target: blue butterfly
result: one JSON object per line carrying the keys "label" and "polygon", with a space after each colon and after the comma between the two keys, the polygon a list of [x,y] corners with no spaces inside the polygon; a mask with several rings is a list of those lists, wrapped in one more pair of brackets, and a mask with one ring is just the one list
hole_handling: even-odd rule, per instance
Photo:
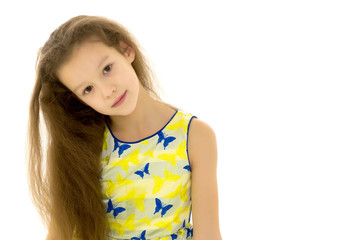
{"label": "blue butterfly", "polygon": [[149,175],[150,175],[149,170],[149,163],[147,163],[144,168],[145,169],[137,171],[134,173],[138,175],[142,178],[144,177],[144,173],[148,174]]}
{"label": "blue butterfly", "polygon": [[114,140],[114,146],[113,153],[116,149],[120,149],[118,151],[118,156],[120,157],[123,152],[131,147],[130,145],[126,144],[119,145],[119,141],[115,139]]}
{"label": "blue butterfly", "polygon": [[163,203],[162,203],[160,199],[156,198],[155,197],[156,205],[156,206],[154,214],[155,214],[161,210],[161,217],[163,217],[166,213],[167,211],[173,207],[174,206],[170,204],[166,205]]}
{"label": "blue butterfly", "polygon": [[109,199],[108,204],[108,206],[107,213],[111,213],[109,212],[113,211],[113,215],[115,219],[116,218],[118,214],[126,210],[125,208],[121,207],[115,207],[114,209],[111,199]]}
{"label": "blue butterfly", "polygon": [[177,239],[178,235],[177,237],[177,234],[171,234],[172,240]]}
{"label": "blue butterfly", "polygon": [[187,165],[183,167],[184,169],[189,171],[190,172],[191,172],[191,168],[190,165]]}
{"label": "blue butterfly", "polygon": [[131,240],[146,240],[145,236],[146,232],[146,230],[144,230],[139,237],[132,237]]}
{"label": "blue butterfly", "polygon": [[164,149],[168,146],[170,142],[174,141],[176,138],[172,136],[163,135],[165,134],[161,131],[158,134],[158,136],[159,138],[157,144],[162,143],[160,142],[164,141],[163,143]]}
{"label": "blue butterfly", "polygon": [[191,235],[192,238],[193,236],[193,229],[188,229],[187,227],[187,238]]}

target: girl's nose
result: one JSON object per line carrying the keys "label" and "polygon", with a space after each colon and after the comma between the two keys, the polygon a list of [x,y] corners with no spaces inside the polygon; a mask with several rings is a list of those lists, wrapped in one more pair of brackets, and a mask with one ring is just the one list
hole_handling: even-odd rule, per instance
{"label": "girl's nose", "polygon": [[104,98],[108,98],[115,94],[116,92],[116,86],[112,84],[102,84],[100,87],[102,94]]}

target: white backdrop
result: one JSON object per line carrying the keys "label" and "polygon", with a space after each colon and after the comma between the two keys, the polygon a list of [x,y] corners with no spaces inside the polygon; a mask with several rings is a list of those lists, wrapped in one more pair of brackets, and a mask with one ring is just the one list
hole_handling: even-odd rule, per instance
{"label": "white backdrop", "polygon": [[1,141],[2,164],[1,168],[0,239],[45,239],[46,232],[30,200],[26,182],[24,152],[29,99],[34,82],[34,70],[37,49],[43,44],[54,29],[68,19],[79,14],[106,16],[123,24],[133,33],[145,50],[153,65],[163,91],[162,95],[164,100],[194,114],[212,126],[217,135],[219,156],[218,165],[219,199],[221,233],[224,240],[233,239],[285,239],[360,239],[360,209],[360,150],[359,78],[360,50],[360,19],[358,1],[338,0],[267,1],[263,0],[241,1],[146,1],[1,1],[0,6],[0,23]]}

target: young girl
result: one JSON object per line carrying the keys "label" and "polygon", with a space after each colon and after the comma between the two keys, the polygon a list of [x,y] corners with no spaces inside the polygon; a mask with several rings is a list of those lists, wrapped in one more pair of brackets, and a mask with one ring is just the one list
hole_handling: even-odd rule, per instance
{"label": "young girl", "polygon": [[[37,64],[37,77],[30,105],[29,134],[29,166],[30,186],[34,202],[49,230],[47,239],[82,239],[86,240],[99,239],[158,239],[165,240],[176,239],[217,240],[221,239],[218,216],[218,201],[216,172],[217,154],[215,134],[208,125],[190,114],[162,102],[154,90],[152,83],[151,72],[134,38],[120,25],[103,17],[78,16],[69,20],[54,31],[39,52]],[[47,129],[46,155],[43,153],[42,138],[40,132],[41,113]],[[192,212],[192,223],[189,221]]]}

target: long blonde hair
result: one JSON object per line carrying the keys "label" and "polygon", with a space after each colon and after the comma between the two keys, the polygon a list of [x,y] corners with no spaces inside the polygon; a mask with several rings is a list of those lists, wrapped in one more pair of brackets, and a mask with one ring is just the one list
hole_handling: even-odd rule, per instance
{"label": "long blonde hair", "polygon": [[[28,132],[28,165],[29,187],[33,201],[44,223],[51,233],[50,239],[72,239],[75,231],[76,236],[82,239],[93,240],[104,239],[108,225],[102,203],[99,178],[100,166],[100,156],[102,148],[105,125],[108,116],[102,115],[80,101],[60,82],[56,74],[57,69],[67,60],[76,44],[80,44],[94,35],[108,46],[116,48],[120,53],[124,54],[118,43],[122,40],[133,48],[136,56],[132,65],[142,86],[156,99],[161,101],[152,84],[153,75],[136,41],[124,27],[113,21],[102,17],[81,15],[70,19],[55,30],[38,53],[36,72],[36,80],[30,104]],[[46,145],[42,144],[40,117],[43,116],[47,132]]]}

